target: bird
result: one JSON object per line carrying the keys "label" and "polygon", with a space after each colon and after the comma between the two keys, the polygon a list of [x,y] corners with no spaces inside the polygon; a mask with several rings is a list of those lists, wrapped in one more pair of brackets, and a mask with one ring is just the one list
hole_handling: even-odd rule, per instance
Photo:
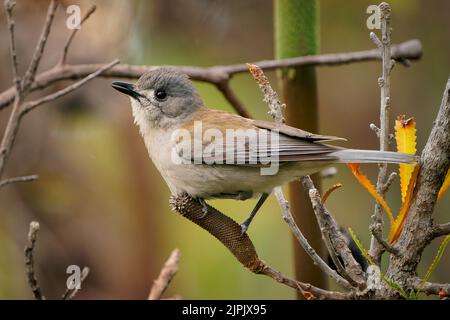
{"label": "bird", "polygon": [[214,199],[227,199],[244,200],[259,197],[256,205],[245,220],[241,224],[242,233],[246,232],[256,214],[274,188],[307,175],[317,172],[335,163],[416,163],[416,157],[404,153],[385,151],[348,149],[326,143],[345,139],[337,137],[312,133],[284,124],[246,118],[236,114],[206,107],[197,89],[187,75],[173,68],[161,67],[144,73],[136,83],[113,82],[112,87],[130,98],[133,117],[142,137],[150,158],[167,184],[172,194],[177,196],[186,194],[195,199],[203,206],[203,217],[209,212],[205,200]]}

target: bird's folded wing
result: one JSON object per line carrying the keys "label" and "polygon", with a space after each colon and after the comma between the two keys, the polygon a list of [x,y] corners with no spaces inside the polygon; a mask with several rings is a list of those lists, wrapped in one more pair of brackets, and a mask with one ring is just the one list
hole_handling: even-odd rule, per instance
{"label": "bird's folded wing", "polygon": [[341,137],[322,135],[316,134],[283,124],[279,124],[272,122],[261,120],[252,120],[254,125],[259,128],[270,130],[277,130],[284,135],[296,138],[304,139],[308,141],[315,142],[335,141],[338,140],[346,141],[346,139]]}
{"label": "bird's folded wing", "polygon": [[[224,112],[215,112],[216,116],[210,121],[202,121],[202,129],[203,135],[200,137],[193,135],[193,139],[178,142],[175,147],[178,155],[189,163],[204,164],[226,164],[258,166],[264,166],[272,162],[312,161],[331,161],[336,158],[329,154],[341,148],[319,143],[319,141],[346,140],[341,138],[330,136],[318,135],[285,125],[277,125],[270,122],[248,119]],[[232,123],[234,128],[226,128],[223,123]],[[184,126],[191,131],[194,126]]]}

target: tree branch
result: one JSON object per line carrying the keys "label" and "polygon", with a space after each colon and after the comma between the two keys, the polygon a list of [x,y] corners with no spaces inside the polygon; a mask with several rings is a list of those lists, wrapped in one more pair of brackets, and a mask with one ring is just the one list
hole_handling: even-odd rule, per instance
{"label": "tree branch", "polygon": [[[309,196],[324,240],[328,239],[331,241],[330,255],[334,254],[338,254],[341,258],[344,264],[345,270],[344,274],[349,276],[349,281],[354,284],[356,284],[359,289],[364,289],[366,285],[366,281],[365,274],[358,262],[354,258],[348,245],[346,240],[340,231],[338,225],[321,201],[320,196],[311,179],[308,175],[301,179],[303,187]],[[330,246],[328,243],[327,248]]]}
{"label": "tree branch", "polygon": [[434,225],[432,233],[432,237],[435,238],[442,236],[446,236],[446,235],[450,234],[450,222],[447,223]]}
{"label": "tree branch", "polygon": [[398,255],[399,253],[399,249],[391,245],[383,238],[382,233],[382,229],[380,224],[372,224],[369,228],[372,234],[378,242],[380,244],[381,244],[386,251],[392,254]]}
{"label": "tree branch", "polygon": [[297,240],[313,261],[322,271],[339,284],[348,289],[352,288],[351,284],[334,270],[330,268],[326,262],[322,259],[310,245],[294,221],[294,219],[290,211],[288,202],[286,200],[283,194],[281,187],[274,188],[274,193],[280,206],[282,213],[283,219],[289,226],[291,230],[295,236]]}
{"label": "tree branch", "polygon": [[10,52],[12,68],[13,80],[15,86],[16,94],[20,94],[21,90],[20,79],[18,71],[18,65],[16,48],[15,43],[15,36],[14,34],[15,22],[13,18],[13,9],[16,4],[14,0],[6,0],[4,3],[5,8],[9,34],[10,48]]}
{"label": "tree branch", "polygon": [[401,252],[399,256],[391,255],[388,270],[385,276],[400,285],[406,287],[408,284],[408,280],[416,276],[416,269],[421,257],[423,250],[433,239],[436,235],[432,217],[438,193],[450,166],[450,78],[449,76],[444,92],[441,105],[428,140],[421,154],[420,163],[421,169],[417,179],[411,206],[402,231],[396,243],[396,247],[400,248]]}
{"label": "tree branch", "polygon": [[[275,187],[274,193],[280,206],[283,218],[290,228],[297,240],[316,265],[326,274],[333,279],[339,284],[349,289],[353,288],[352,287],[349,282],[328,266],[310,245],[296,224],[289,208],[289,205],[284,196],[281,187]],[[285,120],[283,114],[283,110],[286,106],[281,103],[277,94],[271,86],[269,81],[260,67],[252,64],[247,64],[250,72],[254,78],[262,92],[264,97],[264,101],[266,102],[269,108],[269,113],[277,124],[283,124]]]}
{"label": "tree branch", "polygon": [[158,300],[162,298],[162,296],[172,280],[178,270],[179,259],[181,254],[179,249],[174,249],[171,253],[169,257],[161,270],[159,275],[157,279],[155,280],[148,297],[148,300]]}
{"label": "tree branch", "polygon": [[43,104],[49,102],[67,94],[77,89],[103,72],[115,65],[120,61],[116,60],[108,64],[102,66],[97,70],[83,79],[63,89],[35,101],[29,102],[22,106],[20,97],[16,99],[0,146],[0,178],[3,174],[6,162],[12,148],[14,142],[23,116],[30,111]]}
{"label": "tree branch", "polygon": [[23,106],[21,116],[22,116],[29,112],[35,108],[41,105],[57,99],[71,92],[76,90],[91,80],[102,74],[102,73],[111,68],[119,63],[118,58],[108,64],[104,65],[100,68],[86,77],[79,81],[72,84],[67,87],[56,92],[46,96],[40,99],[27,103]]}
{"label": "tree branch", "polygon": [[417,291],[422,292],[428,295],[438,295],[449,296],[450,294],[450,284],[448,283],[444,284],[427,282],[423,283],[422,284],[422,279],[418,278],[414,278],[411,282],[411,286]]}
{"label": "tree branch", "polygon": [[[339,65],[349,63],[376,60],[380,60],[380,52],[376,50],[355,51],[357,52],[316,55],[277,60],[265,60],[253,63],[259,66],[264,70],[272,70],[285,67],[295,67],[312,65],[323,66]],[[30,86],[30,90],[33,91],[46,88],[52,84],[64,80],[75,80],[80,79],[99,69],[102,65],[94,64],[82,64],[78,65],[58,65],[51,69],[37,75],[34,83]],[[235,64],[233,65],[205,67],[183,66],[171,66],[178,70],[187,74],[191,79],[215,84],[229,80],[234,74],[243,73],[248,71],[246,64]],[[136,79],[146,72],[153,70],[160,66],[148,66],[120,64],[102,74],[102,77],[113,78],[132,78]],[[419,40],[411,40],[392,47],[392,57],[396,59],[419,59],[422,53],[422,48]],[[0,109],[3,109],[11,103],[14,97],[14,88],[10,88],[0,94]]]}
{"label": "tree branch", "polygon": [[31,176],[26,176],[16,177],[4,179],[0,181],[0,189],[10,184],[21,182],[29,182],[38,179],[38,176],[36,175],[29,175]]}
{"label": "tree branch", "polygon": [[[393,65],[391,58],[391,42],[390,37],[391,35],[390,20],[391,9],[388,3],[382,2],[378,7],[380,12],[381,32],[381,40],[372,32],[369,36],[381,52],[382,66],[382,75],[378,80],[381,91],[380,100],[380,125],[378,133],[380,142],[380,151],[389,151],[389,125],[390,97],[390,75]],[[383,246],[378,242],[376,237],[372,236],[369,252],[375,263],[379,266],[381,262],[381,256],[383,252]],[[380,163],[376,189],[380,195],[386,189],[387,181],[387,163]],[[383,225],[383,211],[381,205],[377,202],[375,206],[375,210],[373,216],[373,225]]]}
{"label": "tree branch", "polygon": [[291,279],[285,276],[279,272],[275,270],[266,264],[265,263],[260,273],[270,277],[276,281],[283,284],[300,291],[307,299],[317,299],[324,300],[322,299],[333,300],[344,300],[353,299],[356,297],[356,293],[351,291],[347,293],[325,290],[314,286],[310,284]]}
{"label": "tree branch", "polygon": [[33,257],[37,235],[40,227],[38,222],[32,221],[29,226],[28,241],[25,247],[25,263],[26,271],[28,282],[33,294],[35,300],[46,300],[42,293],[35,274],[34,261],[34,257]]}
{"label": "tree branch", "polygon": [[34,81],[35,76],[40,62],[43,55],[44,49],[48,39],[55,13],[59,3],[58,0],[51,0],[47,13],[46,18],[43,29],[40,36],[38,43],[36,47],[30,64],[24,76],[22,83],[22,91],[26,92]]}

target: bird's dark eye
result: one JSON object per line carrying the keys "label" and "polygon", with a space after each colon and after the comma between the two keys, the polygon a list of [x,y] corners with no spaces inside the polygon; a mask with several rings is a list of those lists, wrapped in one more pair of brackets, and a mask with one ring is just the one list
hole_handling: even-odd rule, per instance
{"label": "bird's dark eye", "polygon": [[167,97],[167,94],[165,90],[159,89],[157,91],[156,89],[154,96],[155,94],[156,99],[160,101],[164,101]]}

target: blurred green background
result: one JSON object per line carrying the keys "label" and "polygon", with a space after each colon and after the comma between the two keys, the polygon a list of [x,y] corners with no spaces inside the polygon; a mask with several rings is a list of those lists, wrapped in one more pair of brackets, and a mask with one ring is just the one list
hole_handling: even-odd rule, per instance
{"label": "blurred green background", "polygon": [[[149,159],[137,129],[133,124],[128,100],[110,88],[111,79],[96,79],[81,89],[30,114],[24,121],[7,168],[6,176],[38,174],[41,178],[33,183],[10,186],[0,191],[0,299],[31,298],[24,271],[23,249],[30,220],[37,220],[42,224],[36,251],[37,273],[45,294],[50,298],[58,298],[65,289],[67,265],[90,266],[91,272],[78,297],[106,299],[145,299],[154,279],[171,250],[176,247],[182,251],[180,270],[165,296],[178,294],[187,299],[295,299],[293,290],[245,270],[220,243],[195,225],[170,211],[168,203],[168,189]],[[92,0],[88,1],[64,1],[57,15],[41,70],[51,67],[57,62],[69,31],[65,26],[65,6],[79,4],[84,14],[92,3],[97,5],[97,11],[81,29],[74,42],[68,59],[69,63],[103,63],[119,57],[122,63],[157,65],[163,64],[204,66],[255,61],[274,57],[272,1],[246,0],[194,0],[121,1]],[[423,148],[435,117],[450,70],[450,2],[444,0],[428,1],[392,0],[393,43],[415,38],[422,40],[424,57],[409,68],[397,65],[392,74],[392,127],[395,116],[403,114],[417,118],[419,152]],[[348,137],[348,147],[377,149],[377,139],[369,127],[370,122],[378,123],[380,63],[368,62],[334,67],[318,67],[318,82],[321,133]],[[369,49],[374,47],[368,36],[366,7],[374,1],[321,1],[321,52],[327,53]],[[249,232],[261,258],[287,275],[292,275],[291,234],[281,215],[276,202],[271,196],[252,225]],[[368,226],[375,202],[343,166],[338,166],[338,175],[324,181],[324,189],[339,181],[345,185],[329,198],[328,207],[340,224],[353,227],[365,246],[369,246]],[[47,1],[16,0],[17,43],[22,73],[31,56],[45,16]],[[231,85],[255,118],[268,118],[258,87],[247,73],[234,77]],[[11,85],[8,39],[5,17],[2,10],[0,32],[1,90]],[[224,200],[211,202],[238,221],[242,221],[256,201],[237,202]],[[207,106],[232,111],[230,106],[212,85],[196,83]],[[449,282],[450,255],[447,251],[430,280]],[[442,222],[450,220],[450,195],[446,195],[436,208],[435,221]],[[418,271],[423,276],[435,254],[440,241],[436,241],[425,252]],[[400,204],[399,187],[396,183],[386,198],[395,212]],[[377,165],[364,166],[364,171],[375,181]],[[6,125],[9,109],[0,113],[1,127]],[[275,73],[269,74],[276,88]],[[60,82],[53,90],[68,84]]]}

